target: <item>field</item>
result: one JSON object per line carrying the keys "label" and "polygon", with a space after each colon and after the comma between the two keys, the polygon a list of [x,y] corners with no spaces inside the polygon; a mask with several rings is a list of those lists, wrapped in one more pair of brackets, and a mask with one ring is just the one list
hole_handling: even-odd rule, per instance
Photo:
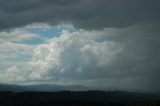
{"label": "field", "polygon": [[110,91],[106,92],[102,91],[63,91],[59,92],[1,92],[0,95],[0,106],[147,106],[145,105],[154,106],[160,106],[160,102],[159,98],[160,96],[157,94],[149,93],[134,93],[118,91]]}

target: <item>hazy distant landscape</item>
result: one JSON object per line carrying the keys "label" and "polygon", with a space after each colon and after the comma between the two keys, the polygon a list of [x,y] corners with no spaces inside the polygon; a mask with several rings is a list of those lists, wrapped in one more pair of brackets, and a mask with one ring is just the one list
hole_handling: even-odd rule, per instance
{"label": "hazy distant landscape", "polygon": [[159,106],[160,104],[160,93],[158,92],[131,92],[114,90],[110,91],[94,90],[93,89],[88,87],[75,85],[76,86],[65,86],[52,84],[28,85],[23,86],[17,85],[1,84],[0,87],[0,106],[54,106],[76,106],[126,106],[133,106],[134,104],[140,106],[144,106],[144,104],[148,106]]}
{"label": "hazy distant landscape", "polygon": [[28,85],[24,85],[8,84],[0,84],[0,92],[6,91],[21,92],[30,91],[34,91],[39,92],[37,91],[42,92],[48,92],[61,91],[65,90],[78,91],[86,91],[91,89],[93,90],[97,88],[92,88],[84,86],[78,85],[69,85],[71,86],[67,85],[66,86],[64,85],[48,84],[44,84]]}

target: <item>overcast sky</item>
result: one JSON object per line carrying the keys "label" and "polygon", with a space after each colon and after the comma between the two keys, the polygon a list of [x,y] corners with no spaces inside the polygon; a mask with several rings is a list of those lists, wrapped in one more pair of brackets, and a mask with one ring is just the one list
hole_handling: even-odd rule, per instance
{"label": "overcast sky", "polygon": [[49,83],[71,85],[84,85],[94,87],[112,88],[121,89],[126,89],[144,91],[160,91],[160,11],[160,0],[0,0],[0,82],[3,83],[23,84],[44,83]]}

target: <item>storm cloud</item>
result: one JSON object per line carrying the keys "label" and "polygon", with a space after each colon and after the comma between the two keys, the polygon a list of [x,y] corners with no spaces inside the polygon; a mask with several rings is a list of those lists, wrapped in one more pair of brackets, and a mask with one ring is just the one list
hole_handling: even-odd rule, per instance
{"label": "storm cloud", "polygon": [[106,27],[126,27],[141,23],[155,23],[159,22],[160,18],[160,12],[159,14],[160,6],[159,8],[160,1],[156,0],[102,0],[51,0],[22,0],[0,0],[0,30],[24,26],[28,24],[42,22],[42,23],[46,22],[50,24],[55,25],[63,23],[66,23],[73,24],[75,27],[85,29],[102,29]]}
{"label": "storm cloud", "polygon": [[37,47],[34,54],[32,62],[32,71],[29,76],[30,80],[52,80],[57,82],[64,79],[66,84],[68,79],[70,81],[74,81],[77,83],[84,82],[82,83],[88,85],[99,86],[112,86],[118,88],[126,88],[134,90],[159,91],[160,87],[159,82],[160,78],[158,77],[160,74],[159,68],[160,56],[159,44],[160,45],[159,39],[160,39],[158,31],[150,25],[145,25],[141,26],[134,26],[126,28],[108,28],[101,31],[82,31],[75,33],[70,33],[65,31],[61,34],[59,38],[54,38],[49,40],[44,44]]}

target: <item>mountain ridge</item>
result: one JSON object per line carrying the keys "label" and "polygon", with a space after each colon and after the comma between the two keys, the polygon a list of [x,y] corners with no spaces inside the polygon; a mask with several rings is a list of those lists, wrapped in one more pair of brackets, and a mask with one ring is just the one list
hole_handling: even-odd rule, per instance
{"label": "mountain ridge", "polygon": [[42,84],[28,85],[24,85],[8,84],[2,84],[1,82],[0,86],[0,90],[1,92],[4,91],[11,91],[16,92],[31,91],[49,91],[47,92],[54,91],[62,91],[66,90],[77,91],[85,91],[91,89],[91,88],[81,85],[65,85],[49,84]]}

